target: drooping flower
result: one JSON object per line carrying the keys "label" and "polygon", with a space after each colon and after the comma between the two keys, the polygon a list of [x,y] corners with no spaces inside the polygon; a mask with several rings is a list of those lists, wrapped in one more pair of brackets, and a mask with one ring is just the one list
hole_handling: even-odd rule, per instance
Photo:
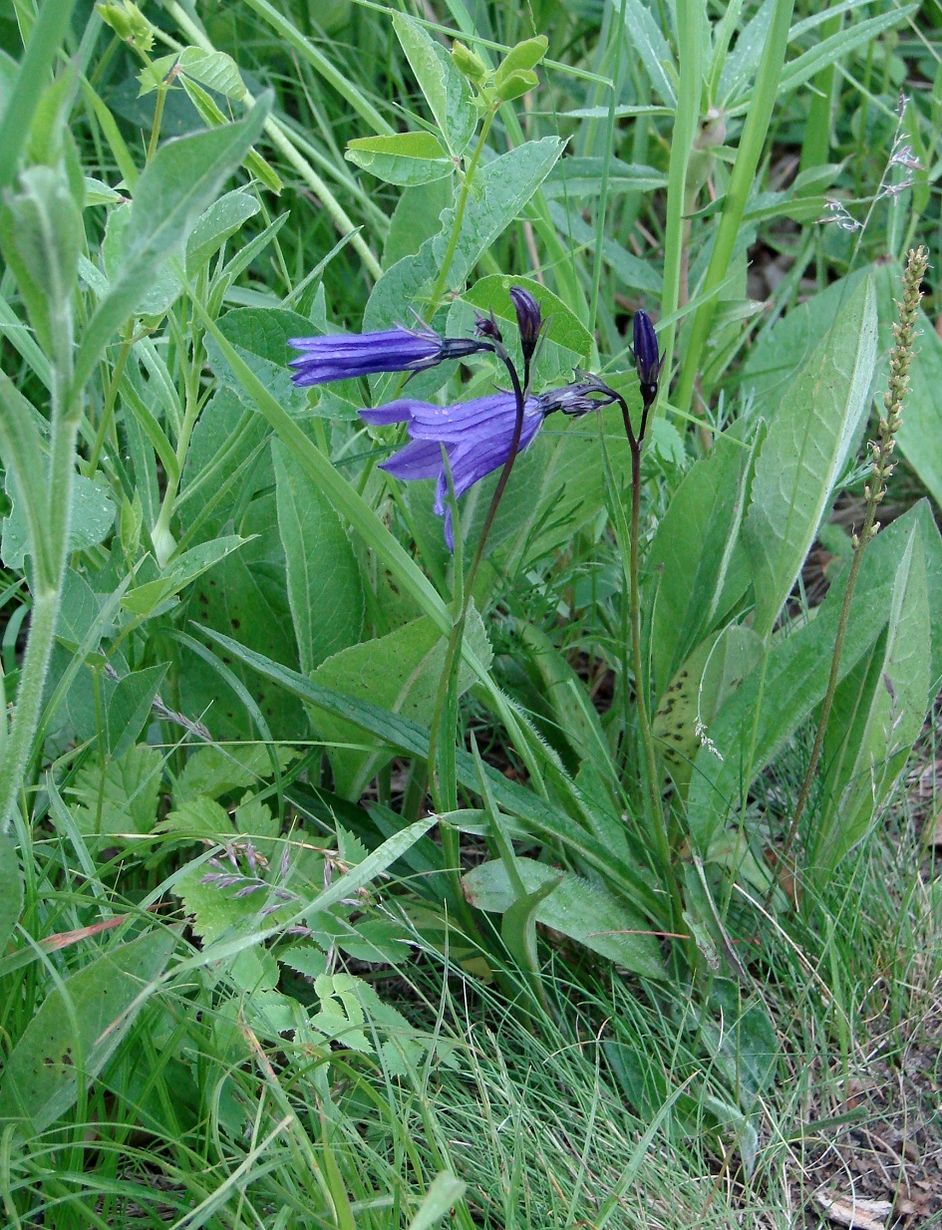
{"label": "drooping flower", "polygon": [[289,345],[302,353],[288,364],[294,369],[293,380],[297,386],[307,386],[383,372],[417,372],[434,366],[448,359],[461,358],[490,348],[477,339],[457,338],[444,338],[424,326],[411,329],[397,326],[391,330],[370,333],[330,335],[289,339]]}
{"label": "drooping flower", "polygon": [[[511,392],[499,392],[461,403],[441,406],[406,398],[372,409],[362,409],[359,416],[372,426],[406,422],[410,441],[379,467],[400,480],[436,478],[434,512],[444,519],[444,537],[449,549],[454,550],[454,541],[448,481],[442,453],[444,448],[456,498],[507,461],[514,437],[517,401]],[[525,399],[518,453],[524,451],[536,437],[547,414],[558,410],[577,416],[606,403],[591,398],[589,384],[580,384]]]}
{"label": "drooping flower", "polygon": [[647,313],[639,308],[635,313],[633,323],[633,351],[636,369],[638,375],[643,403],[646,409],[653,404],[657,396],[659,378],[662,361],[653,324]]}

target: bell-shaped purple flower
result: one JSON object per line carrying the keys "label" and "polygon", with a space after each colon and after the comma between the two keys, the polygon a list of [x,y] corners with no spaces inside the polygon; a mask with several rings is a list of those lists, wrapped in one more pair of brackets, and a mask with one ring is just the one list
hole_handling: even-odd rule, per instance
{"label": "bell-shaped purple flower", "polygon": [[[380,466],[386,472],[402,480],[433,478],[437,480],[433,507],[436,514],[444,518],[444,537],[450,550],[454,549],[451,509],[447,502],[448,484],[442,452],[447,458],[456,497],[505,463],[512,445],[516,419],[516,403],[513,393],[500,392],[483,397],[443,407],[411,399],[402,399],[374,409],[360,410],[361,417],[371,425],[407,422],[410,442]],[[537,435],[547,411],[541,397],[526,397],[518,452],[525,450]]]}
{"label": "bell-shaped purple flower", "polygon": [[302,353],[288,364],[294,369],[293,380],[297,386],[309,386],[383,372],[416,372],[435,366],[444,360],[459,358],[490,348],[475,339],[443,338],[423,326],[412,330],[398,326],[388,331],[359,334],[344,334],[290,339],[288,344]]}
{"label": "bell-shaped purple flower", "polygon": [[635,313],[633,323],[633,351],[636,369],[639,380],[643,404],[646,409],[653,404],[657,396],[659,377],[662,361],[653,324],[647,313],[639,308]]}

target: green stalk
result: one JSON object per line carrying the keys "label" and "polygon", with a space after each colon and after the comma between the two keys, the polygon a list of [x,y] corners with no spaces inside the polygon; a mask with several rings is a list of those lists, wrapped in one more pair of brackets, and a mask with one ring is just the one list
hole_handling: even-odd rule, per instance
{"label": "green stalk", "polygon": [[429,322],[433,319],[443,295],[460,236],[471,185],[497,110],[492,107],[487,111],[473,152],[465,172],[455,209],[455,214],[450,235],[439,273],[430,296],[424,319]]}
{"label": "green stalk", "polygon": [[662,328],[660,336],[664,353],[663,370],[669,379],[677,325],[673,318],[680,304],[680,292],[685,236],[685,216],[689,167],[699,129],[703,69],[701,27],[704,9],[700,0],[678,0],[677,11],[679,86],[670,147],[666,209],[664,267],[660,319],[667,322]]}
{"label": "green stalk", "polygon": [[686,351],[674,402],[681,415],[690,413],[695,381],[700,370],[703,352],[716,309],[717,291],[726,278],[745,209],[765,143],[786,52],[794,0],[776,0],[756,80],[755,92],[743,129],[702,291],[703,301],[695,311],[686,344]]}
{"label": "green stalk", "polygon": [[52,382],[54,400],[51,449],[45,517],[45,543],[30,543],[34,564],[34,594],[29,635],[17,692],[13,716],[0,759],[0,834],[8,831],[18,793],[25,779],[42,710],[44,690],[54,643],[68,553],[68,539],[76,443],[80,417],[80,400],[62,403],[62,390],[68,387],[68,379]]}

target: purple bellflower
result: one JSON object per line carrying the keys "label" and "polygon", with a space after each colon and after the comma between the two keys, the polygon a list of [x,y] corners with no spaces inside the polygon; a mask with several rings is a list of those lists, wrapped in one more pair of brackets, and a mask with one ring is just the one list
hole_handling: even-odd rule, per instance
{"label": "purple bellflower", "polygon": [[663,359],[659,351],[656,335],[652,321],[644,310],[638,309],[635,313],[633,323],[633,352],[637,374],[639,379],[643,405],[647,411],[657,398],[659,376]]}
{"label": "purple bellflower", "polygon": [[461,358],[490,348],[487,344],[474,339],[444,338],[423,326],[411,330],[398,326],[390,330],[371,333],[330,335],[289,339],[289,345],[302,353],[288,364],[294,369],[293,380],[297,386],[309,386],[383,372],[416,372],[435,366],[448,359]]}
{"label": "purple bellflower", "polygon": [[[451,507],[447,502],[449,485],[442,453],[443,448],[457,497],[507,461],[514,437],[517,401],[511,392],[500,392],[444,407],[412,399],[401,399],[377,408],[360,410],[360,417],[373,426],[406,422],[410,441],[379,467],[400,480],[436,478],[433,512],[444,519],[444,537],[449,550],[455,549]],[[518,453],[524,451],[535,439],[547,414],[557,410],[575,417],[597,408],[609,400],[596,382],[589,381],[525,399]],[[591,398],[590,393],[602,394],[602,400]]]}

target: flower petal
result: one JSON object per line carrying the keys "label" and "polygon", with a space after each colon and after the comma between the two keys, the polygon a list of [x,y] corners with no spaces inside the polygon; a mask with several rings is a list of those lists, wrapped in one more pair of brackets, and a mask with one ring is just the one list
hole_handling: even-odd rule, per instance
{"label": "flower petal", "polygon": [[435,441],[412,441],[384,462],[380,464],[379,468],[401,480],[409,480],[436,477],[442,473],[442,464],[441,445]]}
{"label": "flower petal", "polygon": [[361,418],[369,424],[380,426],[400,422],[409,422],[417,408],[435,409],[431,404],[407,398],[398,400],[373,408],[364,408],[358,411]]}

